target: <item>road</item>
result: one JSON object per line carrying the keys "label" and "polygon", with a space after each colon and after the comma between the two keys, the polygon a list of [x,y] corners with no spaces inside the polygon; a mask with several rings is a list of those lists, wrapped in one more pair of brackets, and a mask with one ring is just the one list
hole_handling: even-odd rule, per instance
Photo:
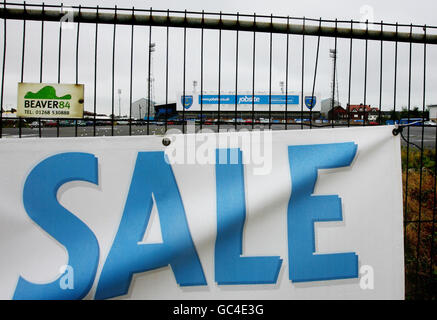
{"label": "road", "polygon": [[[148,129],[146,125],[131,127],[132,135],[145,135],[149,134],[162,135],[165,133],[165,125],[160,125],[150,124]],[[433,149],[436,145],[436,139],[437,127],[424,127],[423,144],[425,148]],[[412,126],[409,129],[409,141],[419,146],[422,144],[422,127]],[[116,125],[113,129],[114,131],[113,136],[129,136],[129,125]],[[77,127],[77,137],[90,136],[94,136],[94,129],[91,125],[87,127]],[[58,131],[56,127],[43,127],[41,130],[41,137],[57,137]],[[75,127],[59,127],[59,137],[75,137]],[[3,128],[3,138],[19,138],[19,132],[18,128]],[[96,136],[112,136],[112,131],[111,126],[96,126]],[[39,136],[39,128],[22,128],[22,138],[35,137]],[[272,124],[272,130],[285,130],[285,124]],[[220,130],[235,129],[234,125],[226,124],[228,125],[220,125]],[[295,125],[288,125],[288,130],[300,130],[302,126],[294,124]],[[250,125],[238,125],[237,130],[245,129],[249,130],[253,127]],[[204,125],[203,128],[207,128],[217,132],[217,125]],[[267,129],[269,125],[258,124],[254,125],[256,129]],[[169,125],[167,129],[177,129],[182,130],[182,125]],[[405,128],[403,134],[407,140],[408,135],[408,128]],[[405,141],[402,140],[402,144],[406,145]],[[196,125],[196,131],[200,128]],[[304,126],[305,130],[310,127]],[[318,129],[316,126],[312,129]]]}

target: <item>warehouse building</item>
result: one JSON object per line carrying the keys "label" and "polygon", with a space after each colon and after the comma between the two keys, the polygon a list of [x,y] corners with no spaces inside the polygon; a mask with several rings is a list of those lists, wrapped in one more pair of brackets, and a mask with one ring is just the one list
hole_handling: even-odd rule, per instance
{"label": "warehouse building", "polygon": [[151,120],[155,117],[155,102],[148,100],[150,99],[144,98],[142,98],[132,103],[131,115],[132,119],[147,119],[147,118],[148,112]]}
{"label": "warehouse building", "polygon": [[431,120],[435,122],[437,122],[437,104],[432,104],[434,105],[428,105],[429,115],[429,120]]}

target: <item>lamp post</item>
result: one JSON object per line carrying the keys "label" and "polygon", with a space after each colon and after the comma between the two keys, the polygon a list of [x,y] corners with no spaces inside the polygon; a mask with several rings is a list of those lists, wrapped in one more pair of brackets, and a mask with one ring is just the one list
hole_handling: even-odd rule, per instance
{"label": "lamp post", "polygon": [[148,120],[150,119],[150,115],[149,115],[151,104],[154,99],[154,88],[153,84],[154,80],[153,73],[153,52],[155,52],[156,48],[156,43],[151,43],[150,42],[148,51],[149,53],[149,64],[148,85],[148,97],[147,114]]}

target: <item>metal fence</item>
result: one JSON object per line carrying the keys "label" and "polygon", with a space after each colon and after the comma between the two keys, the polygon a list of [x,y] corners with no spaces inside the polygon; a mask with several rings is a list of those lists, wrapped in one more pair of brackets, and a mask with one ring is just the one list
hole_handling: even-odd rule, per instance
{"label": "metal fence", "polygon": [[[406,125],[401,133],[403,139],[404,219],[406,286],[406,298],[436,299],[435,243],[437,155],[437,126],[428,123],[427,103],[437,102],[437,94],[433,92],[435,66],[429,56],[436,56],[437,26],[361,21],[345,21],[268,15],[177,11],[130,8],[118,8],[0,3],[0,47],[2,51],[1,95],[0,138],[37,136],[42,137],[161,134],[173,126],[187,132],[188,120],[198,129],[207,128],[215,130],[268,128],[275,130],[382,125],[402,119],[407,124],[420,117],[416,125]],[[16,99],[16,83],[25,82],[86,83],[85,109],[88,117],[82,121],[35,119],[31,122],[27,119],[6,117],[8,105],[12,110]],[[181,97],[184,104],[192,80],[194,90],[200,81],[200,92],[213,91],[218,96],[216,113],[206,112],[201,98],[200,111],[194,114],[184,109],[167,111]],[[331,116],[327,119],[304,105],[304,96],[314,97],[316,91],[329,98]],[[272,109],[272,95],[278,79],[285,99],[284,111],[279,112]],[[268,108],[261,118],[255,107],[256,90],[262,90],[269,96]],[[251,109],[244,113],[238,109],[237,96],[242,89],[252,96]],[[225,89],[236,97],[233,111],[223,111],[221,96]],[[287,100],[291,88],[300,96],[300,105],[291,110]],[[340,97],[340,89],[347,106],[341,117],[334,116]],[[156,109],[158,99],[166,111],[159,118],[151,117],[151,109]],[[135,97],[144,98],[139,105],[139,117],[134,116]],[[358,121],[354,115],[353,104],[363,107]],[[376,120],[370,121],[366,112],[374,112]],[[378,106],[372,111],[368,111],[367,105]],[[121,100],[125,116],[121,116]],[[122,99],[121,92],[129,92]],[[140,115],[146,110],[146,118]]]}

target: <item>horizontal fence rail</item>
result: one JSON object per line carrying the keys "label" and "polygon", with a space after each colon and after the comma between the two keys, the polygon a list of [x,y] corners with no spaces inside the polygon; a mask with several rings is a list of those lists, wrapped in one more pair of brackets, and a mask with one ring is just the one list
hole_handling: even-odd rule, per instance
{"label": "horizontal fence rail", "polygon": [[[436,85],[437,27],[424,25],[346,20],[335,20],[252,14],[158,10],[153,9],[23,4],[0,2],[0,52],[1,56],[0,119],[0,138],[124,135],[161,135],[171,128],[178,128],[184,133],[207,128],[213,131],[247,129],[293,130],[376,125],[401,123],[398,132],[402,139],[406,297],[410,299],[437,299],[436,238],[437,128],[427,107],[437,103]],[[87,113],[84,119],[25,119],[12,117],[16,99],[16,84],[24,82],[85,84],[85,109]],[[186,103],[187,95],[199,94],[200,109],[195,112],[186,108],[177,109],[177,105]],[[273,95],[283,98],[282,109],[274,109]],[[210,109],[205,95],[217,100],[217,109]],[[259,111],[254,98],[265,97],[263,110]],[[313,110],[308,98],[316,98],[321,110]],[[74,26],[70,29],[64,29],[66,21]],[[245,104],[239,102],[240,98],[246,99]],[[328,98],[320,101],[321,94]]]}
{"label": "horizontal fence rail", "polygon": [[[362,39],[372,40],[393,41],[411,43],[420,43],[437,44],[437,35],[418,33],[396,32],[390,31],[347,28],[297,24],[277,23],[273,23],[248,20],[237,20],[237,15],[232,16],[235,19],[222,19],[191,17],[185,17],[166,15],[158,15],[155,9],[153,15],[148,14],[147,11],[138,11],[134,14],[125,11],[133,11],[130,9],[117,9],[118,13],[102,12],[72,11],[72,18],[75,22],[82,23],[116,24],[121,25],[137,25],[163,27],[169,26],[179,28],[191,28],[221,30],[246,31],[313,36]],[[58,10],[50,9],[45,10],[18,8],[6,8],[0,9],[0,18],[7,19],[11,19],[41,21],[51,21],[58,22],[65,16],[66,10],[59,8]],[[356,25],[363,23],[359,21],[347,21]],[[278,19],[287,19],[287,17],[275,17]],[[79,10],[79,7],[71,7],[72,9]],[[203,13],[195,13],[200,16]],[[433,28],[435,27],[429,26],[426,28]],[[85,10],[82,6],[80,10]],[[387,24],[378,24],[382,26]],[[253,16],[260,18],[260,16]]]}

